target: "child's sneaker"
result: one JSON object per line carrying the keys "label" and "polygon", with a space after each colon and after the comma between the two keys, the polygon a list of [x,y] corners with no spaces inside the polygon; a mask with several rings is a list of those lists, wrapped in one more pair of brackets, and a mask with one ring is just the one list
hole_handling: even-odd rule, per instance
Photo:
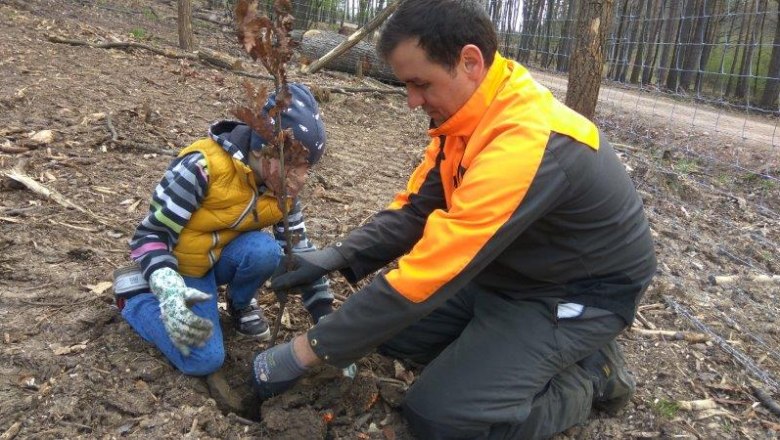
{"label": "child's sneaker", "polygon": [[247,306],[237,310],[230,308],[230,312],[237,330],[241,334],[255,338],[261,341],[266,341],[270,339],[271,335],[270,329],[263,315],[262,310],[258,307],[256,299],[253,298]]}
{"label": "child's sneaker", "polygon": [[149,293],[150,289],[148,283],[143,276],[140,266],[136,263],[121,267],[115,270],[113,274],[114,280],[113,288],[115,297],[115,304],[119,311],[121,312],[125,305],[127,300],[141,293]]}

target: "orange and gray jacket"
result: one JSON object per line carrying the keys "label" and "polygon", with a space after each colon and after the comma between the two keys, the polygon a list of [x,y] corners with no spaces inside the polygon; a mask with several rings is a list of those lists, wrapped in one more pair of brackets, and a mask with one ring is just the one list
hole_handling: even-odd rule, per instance
{"label": "orange and gray jacket", "polygon": [[587,119],[557,101],[548,90],[533,80],[525,68],[498,55],[482,83],[465,105],[440,126],[428,130],[431,138],[423,161],[413,173],[404,192],[398,194],[389,207],[335,246],[349,263],[342,273],[353,283],[398,258],[398,267],[376,277],[370,285],[348,299],[338,312],[326,318],[308,332],[311,344],[318,356],[335,365],[349,364],[442,304],[470,282],[502,295],[531,298],[543,296],[610,310],[631,323],[639,300],[655,271],[656,262],[649,227],[641,201],[622,163],[595,126]]}

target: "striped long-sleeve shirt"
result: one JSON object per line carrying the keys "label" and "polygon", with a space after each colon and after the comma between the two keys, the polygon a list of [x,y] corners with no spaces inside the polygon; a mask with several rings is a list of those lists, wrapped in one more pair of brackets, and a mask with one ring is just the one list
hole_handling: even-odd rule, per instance
{"label": "striped long-sleeve shirt", "polygon": [[[206,159],[201,153],[193,153],[173,160],[153,193],[148,213],[138,226],[130,242],[131,258],[140,264],[146,279],[156,270],[167,266],[178,271],[178,263],[172,251],[178,241],[181,231],[201,204],[208,188],[208,171]],[[288,227],[297,236],[291,251],[295,253],[313,251],[317,249],[307,236],[303,213],[300,202],[296,200],[288,215]],[[309,309],[315,303],[325,301],[329,304],[333,302],[333,296],[329,289],[328,279],[324,277],[302,291],[304,305]],[[281,247],[285,247],[284,226],[281,222],[273,227],[274,236]]]}

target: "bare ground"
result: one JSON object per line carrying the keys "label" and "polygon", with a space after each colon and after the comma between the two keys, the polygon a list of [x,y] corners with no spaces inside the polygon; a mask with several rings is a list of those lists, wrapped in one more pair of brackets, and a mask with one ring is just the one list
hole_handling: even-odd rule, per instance
{"label": "bare ground", "polygon": [[[360,374],[353,383],[331,368],[320,368],[289,393],[237,414],[211,397],[206,380],[179,375],[157,351],[134,334],[112,306],[111,271],[128,260],[126,242],[146,209],[148,196],[171,157],[155,150],[177,149],[204,135],[209,122],[229,116],[244,77],[196,61],[172,59],[142,50],[109,50],[50,43],[47,34],[94,42],[137,41],[160,48],[176,48],[175,3],[140,0],[81,2],[76,0],[0,1],[0,115],[0,171],[22,173],[62,197],[39,194],[3,174],[0,186],[0,435],[5,438],[113,438],[118,437],[403,439],[410,437],[396,409],[405,389],[419,371],[374,354],[359,362]],[[754,280],[754,276],[780,273],[778,209],[778,189],[775,182],[696,160],[674,146],[681,139],[692,149],[734,142],[711,135],[699,142],[684,128],[637,117],[640,105],[630,115],[599,114],[599,122],[616,142],[645,203],[657,242],[659,273],[640,310],[642,321],[620,338],[640,386],[628,408],[616,418],[594,413],[587,424],[557,438],[777,438],[780,418],[758,400],[756,388],[776,398],[780,351],[777,319],[778,281]],[[310,181],[304,196],[312,235],[320,246],[335,240],[385,206],[416,164],[425,142],[426,116],[408,111],[400,95],[322,93],[322,104],[330,147]],[[225,321],[228,358],[223,372],[238,398],[246,397],[250,360],[265,345],[239,338]],[[196,39],[200,45],[239,56],[234,37],[211,23],[196,21]],[[367,86],[365,80],[328,73],[296,78],[318,89]],[[293,303],[284,321],[283,340],[310,326],[301,304]],[[271,293],[260,292],[269,319],[278,312]],[[708,399],[710,409],[686,410],[683,402]],[[345,297],[354,291],[343,280],[335,278],[334,289]],[[737,275],[729,284],[712,284],[710,275]],[[770,159],[752,155],[756,167]],[[673,332],[651,335],[653,329]]]}

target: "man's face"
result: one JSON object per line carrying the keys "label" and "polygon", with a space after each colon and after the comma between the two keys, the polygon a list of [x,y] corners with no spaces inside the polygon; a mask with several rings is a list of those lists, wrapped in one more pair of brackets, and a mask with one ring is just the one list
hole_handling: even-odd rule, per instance
{"label": "man's face", "polygon": [[437,126],[442,124],[463,106],[479,85],[474,76],[469,74],[466,61],[462,56],[459,62],[451,71],[439,64],[431,61],[423,48],[419,47],[417,38],[410,38],[397,45],[388,58],[388,62],[398,78],[405,83],[408,95],[407,99],[408,105],[412,110],[420,106],[433,120]]}
{"label": "man's face", "polygon": [[[263,183],[278,196],[282,194],[283,190],[280,161],[277,159],[271,159],[262,156],[256,152],[250,153],[249,164],[255,174],[258,184]],[[301,164],[293,166],[285,164],[285,181],[287,188],[286,194],[288,198],[295,198],[304,186],[306,181],[309,168],[308,164]]]}

